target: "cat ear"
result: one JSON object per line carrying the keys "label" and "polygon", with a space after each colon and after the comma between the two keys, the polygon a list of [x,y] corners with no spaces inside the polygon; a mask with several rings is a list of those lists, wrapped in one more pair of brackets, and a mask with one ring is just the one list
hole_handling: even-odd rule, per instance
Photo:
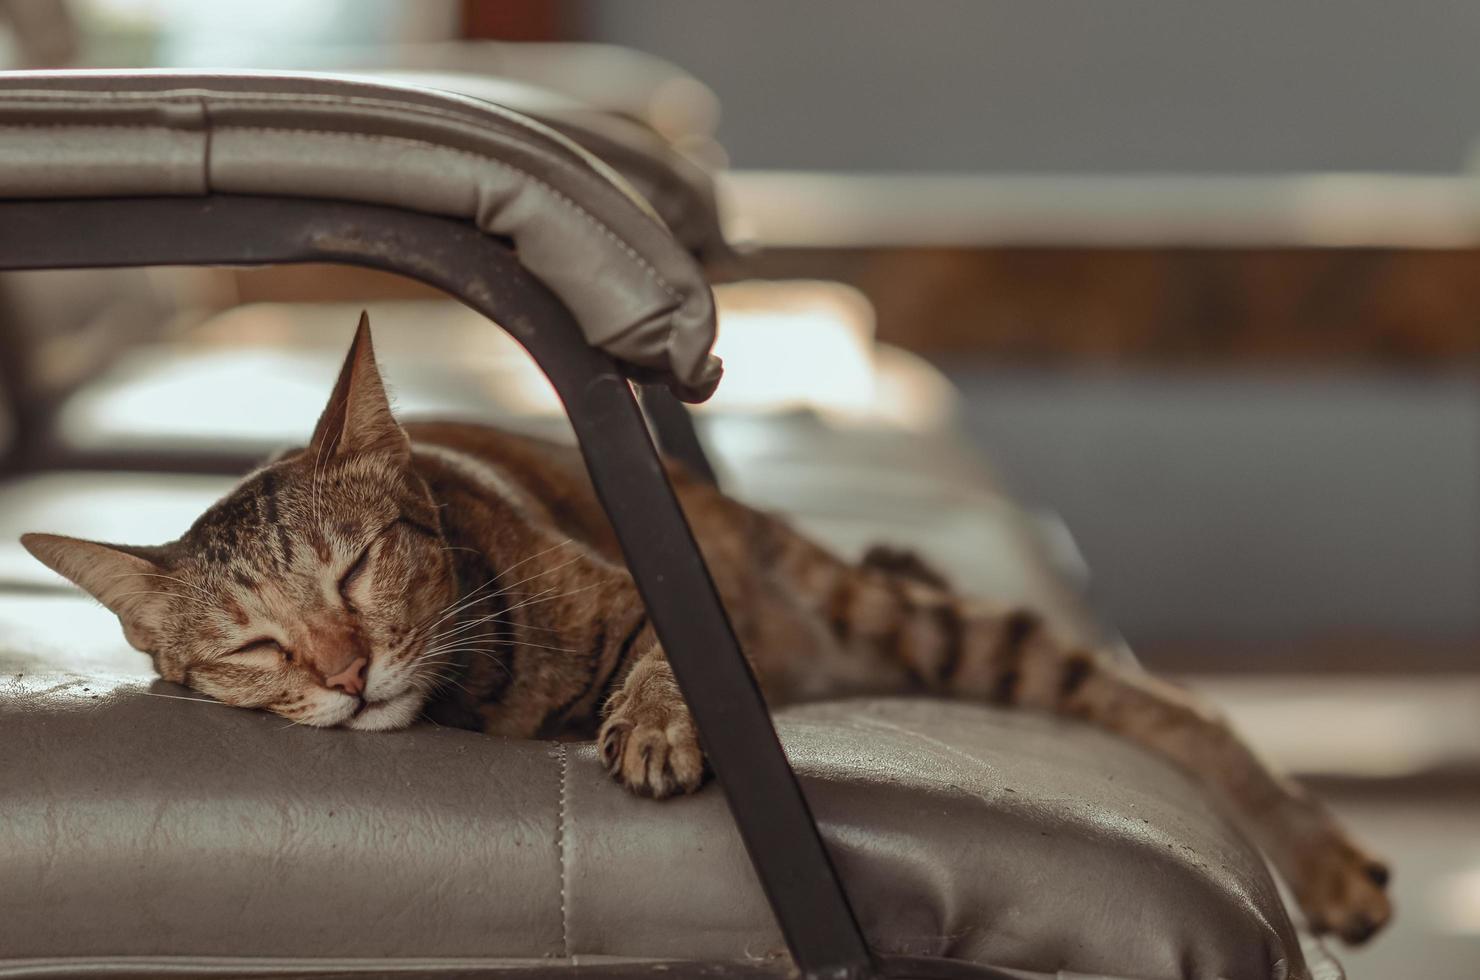
{"label": "cat ear", "polygon": [[329,401],[315,429],[308,452],[316,457],[348,452],[374,452],[391,454],[403,460],[409,457],[410,450],[408,437],[394,419],[374,357],[367,312],[362,312],[358,328]]}
{"label": "cat ear", "polygon": [[119,617],[129,644],[148,653],[156,650],[162,622],[168,604],[162,567],[143,555],[152,549],[125,550],[110,545],[52,534],[30,533],[22,535],[21,543],[36,558],[89,593]]}

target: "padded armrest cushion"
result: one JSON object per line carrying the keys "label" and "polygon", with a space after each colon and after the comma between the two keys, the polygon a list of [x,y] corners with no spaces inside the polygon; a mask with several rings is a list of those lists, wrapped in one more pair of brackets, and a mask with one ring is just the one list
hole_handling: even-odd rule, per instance
{"label": "padded armrest cushion", "polygon": [[[780,956],[784,948],[717,787],[661,804],[627,795],[604,774],[591,744],[507,740],[429,726],[391,734],[306,729],[266,714],[226,707],[148,677],[146,657],[124,647],[110,613],[68,594],[0,594],[0,923],[0,973],[29,958],[73,974],[88,972],[83,958],[151,957],[185,968],[207,957],[235,959],[487,961],[498,958],[600,956],[742,960]],[[878,701],[809,706],[780,712],[779,727],[871,943],[883,951],[988,963],[1048,976],[1297,980],[1312,975],[1261,858],[1180,772],[1124,743],[1083,726],[1023,713],[928,701]]]}
{"label": "padded armrest cushion", "polygon": [[464,95],[517,111],[557,130],[611,166],[656,210],[675,237],[703,261],[714,262],[732,254],[723,234],[713,180],[703,166],[681,152],[660,134],[637,120],[603,111],[560,94],[525,82],[483,75],[445,71],[406,70],[365,72],[366,79],[397,82]]}
{"label": "padded armrest cushion", "polygon": [[694,401],[707,397],[719,380],[720,364],[710,352],[714,336],[714,303],[701,270],[645,201],[605,164],[550,128],[486,101],[415,87],[311,74],[135,72],[0,72],[0,197],[37,198],[191,196],[215,193],[274,195],[360,201],[467,219],[488,233],[513,239],[521,262],[571,309],[588,340],[624,362],[671,377],[681,395]]}

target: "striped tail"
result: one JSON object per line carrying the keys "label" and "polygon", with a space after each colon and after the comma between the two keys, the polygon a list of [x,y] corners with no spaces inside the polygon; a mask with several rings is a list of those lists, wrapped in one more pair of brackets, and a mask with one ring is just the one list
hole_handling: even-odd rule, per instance
{"label": "striped tail", "polygon": [[1292,887],[1300,905],[1318,932],[1334,931],[1353,944],[1364,941],[1390,918],[1386,866],[1364,850],[1318,800],[1265,766],[1215,709],[1187,691],[1107,655],[1058,641],[1044,622],[1027,610],[994,606],[954,595],[941,576],[907,553],[875,549],[857,566],[846,565],[814,546],[788,548],[789,581],[795,593],[825,620],[838,641],[833,661],[823,658],[813,669],[828,672],[833,694],[916,691],[1040,710],[1081,719],[1164,757],[1201,782],[1248,831]]}
{"label": "striped tail", "polygon": [[811,603],[823,617],[846,657],[868,660],[874,690],[917,691],[1006,705],[1019,705],[1075,714],[1075,696],[1100,665],[1100,656],[1059,642],[1037,613],[955,595],[944,577],[910,552],[874,547],[856,567],[841,563],[819,550],[809,556],[807,573],[792,579],[812,584]]}

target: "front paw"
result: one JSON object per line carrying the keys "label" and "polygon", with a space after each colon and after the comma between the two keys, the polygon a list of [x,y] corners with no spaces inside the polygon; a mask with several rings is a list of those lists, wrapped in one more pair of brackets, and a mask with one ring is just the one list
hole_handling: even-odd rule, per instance
{"label": "front paw", "polygon": [[1388,922],[1393,912],[1386,890],[1390,874],[1385,864],[1369,856],[1342,836],[1332,835],[1312,850],[1304,864],[1301,880],[1295,883],[1296,897],[1316,934],[1333,933],[1352,946],[1364,943]]}
{"label": "front paw", "polygon": [[703,783],[706,773],[705,760],[690,716],[685,707],[674,710],[658,707],[641,708],[628,702],[612,711],[597,734],[602,760],[610,774],[633,793],[657,799],[694,791]]}

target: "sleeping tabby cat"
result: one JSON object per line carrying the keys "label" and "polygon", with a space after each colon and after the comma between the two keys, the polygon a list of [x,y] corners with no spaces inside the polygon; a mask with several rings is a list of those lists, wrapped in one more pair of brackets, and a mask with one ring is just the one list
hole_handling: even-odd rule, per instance
{"label": "sleeping tabby cat", "polygon": [[[518,737],[594,733],[611,774],[630,790],[658,798],[698,789],[706,762],[692,720],[575,451],[473,424],[426,422],[400,426],[391,415],[364,318],[310,445],[252,472],[174,543],[127,548],[39,533],[22,538],[33,555],[92,594],[119,616],[128,642],[151,656],[159,675],[236,706],[263,708],[305,725],[377,730],[401,728],[418,718]],[[1294,889],[1313,926],[1359,943],[1387,921],[1386,869],[1356,846],[1316,799],[1266,769],[1213,712],[1178,689],[1095,653],[1063,645],[1034,614],[956,596],[941,577],[907,553],[876,549],[857,565],[842,561],[772,516],[747,508],[672,466],[671,476],[763,687],[772,701],[922,691],[1055,712],[1102,726],[1184,766],[1236,811]]]}

